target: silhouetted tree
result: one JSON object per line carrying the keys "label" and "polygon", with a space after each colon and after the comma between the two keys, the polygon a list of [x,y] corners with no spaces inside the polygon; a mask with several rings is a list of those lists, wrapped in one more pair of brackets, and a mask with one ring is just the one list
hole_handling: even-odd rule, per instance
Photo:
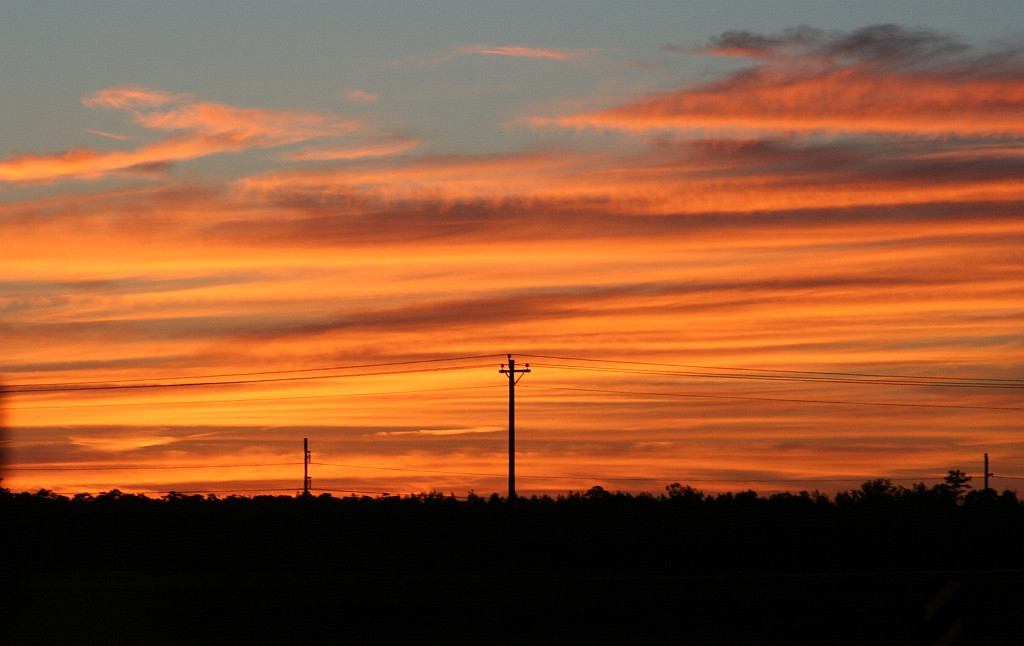
{"label": "silhouetted tree", "polygon": [[689,485],[683,486],[678,481],[665,487],[669,499],[689,501],[696,502],[700,502],[704,500],[704,496],[703,492],[695,489]]}
{"label": "silhouetted tree", "polygon": [[894,497],[900,490],[892,484],[891,480],[883,478],[873,480],[867,481],[862,484],[859,492],[855,492],[856,496],[862,499],[871,499],[876,500]]}
{"label": "silhouetted tree", "polygon": [[962,503],[967,490],[972,489],[969,483],[972,477],[961,471],[956,469],[954,470],[949,470],[944,479],[944,484],[938,486],[942,488],[952,499],[958,503]]}

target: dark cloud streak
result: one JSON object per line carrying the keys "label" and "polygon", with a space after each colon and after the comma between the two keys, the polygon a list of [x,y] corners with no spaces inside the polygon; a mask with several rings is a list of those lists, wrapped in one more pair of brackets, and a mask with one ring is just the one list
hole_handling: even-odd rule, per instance
{"label": "dark cloud streak", "polygon": [[901,66],[918,66],[935,61],[944,61],[969,52],[972,48],[955,37],[926,29],[911,30],[896,24],[877,24],[852,31],[826,30],[803,26],[787,29],[778,34],[769,36],[743,30],[727,31],[713,38],[708,46],[695,50],[702,53],[749,56],[759,58],[781,55],[819,56],[841,62],[871,62]]}

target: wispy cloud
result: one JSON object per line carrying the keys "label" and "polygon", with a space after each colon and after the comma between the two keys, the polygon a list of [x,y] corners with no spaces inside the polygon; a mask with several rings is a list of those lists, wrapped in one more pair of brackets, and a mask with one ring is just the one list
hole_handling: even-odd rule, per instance
{"label": "wispy cloud", "polygon": [[350,120],[340,120],[332,115],[312,112],[245,108],[199,101],[190,95],[176,94],[136,87],[104,89],[83,99],[85,106],[126,111],[134,122],[149,130],[177,132],[165,138],[129,151],[98,151],[82,148],[50,155],[16,154],[0,161],[0,182],[49,182],[64,178],[95,179],[140,167],[159,168],[173,162],[199,158],[218,153],[237,152],[250,148],[271,148],[323,137],[336,137],[360,129],[360,123]]}
{"label": "wispy cloud", "polygon": [[126,141],[132,138],[128,135],[113,133],[103,131],[94,129],[86,129],[86,131],[96,135],[104,137],[121,141]]}
{"label": "wispy cloud", "polygon": [[652,141],[649,150],[619,157],[598,153],[536,153],[501,155],[424,157],[399,165],[274,171],[240,180],[236,186],[247,196],[290,200],[350,200],[372,205],[537,203],[575,205],[601,211],[639,213],[679,213],[772,211],[805,208],[842,208],[867,205],[986,200],[1016,201],[1024,187],[1024,160],[1012,147],[964,146],[953,148],[939,144],[926,148],[874,142],[835,144],[796,141],[708,139],[699,141]]}
{"label": "wispy cloud", "polygon": [[349,102],[364,104],[376,102],[381,96],[377,93],[373,93],[360,88],[354,88],[349,90],[345,93],[345,97]]}
{"label": "wispy cloud", "polygon": [[374,157],[382,157],[404,153],[420,145],[421,140],[410,137],[394,137],[385,140],[369,141],[350,146],[325,148],[321,147],[310,147],[287,153],[282,154],[281,158],[287,161],[343,161]]}
{"label": "wispy cloud", "polygon": [[455,53],[460,55],[467,54],[521,58],[544,59],[565,61],[579,58],[586,55],[587,51],[528,47],[524,46],[499,46],[479,44],[471,44],[456,49]]}
{"label": "wispy cloud", "polygon": [[911,30],[892,23],[865,27],[851,32],[835,30],[828,31],[804,26],[787,29],[779,34],[767,35],[741,30],[727,31],[713,38],[708,46],[689,51],[719,55],[759,58],[770,58],[778,56],[811,57],[837,62],[876,62],[886,65],[908,66],[927,65],[968,52],[971,48],[954,37],[923,29]]}
{"label": "wispy cloud", "polygon": [[91,436],[87,435],[71,435],[67,438],[71,444],[93,451],[117,453],[133,451],[150,447],[164,446],[175,442],[179,439],[173,436],[137,435],[123,435],[117,436],[108,434]]}
{"label": "wispy cloud", "polygon": [[486,434],[504,432],[506,429],[502,427],[483,427],[479,428],[462,428],[440,429],[425,429],[405,431],[380,431],[374,434],[381,437],[419,435],[428,436],[452,436],[474,434]]}

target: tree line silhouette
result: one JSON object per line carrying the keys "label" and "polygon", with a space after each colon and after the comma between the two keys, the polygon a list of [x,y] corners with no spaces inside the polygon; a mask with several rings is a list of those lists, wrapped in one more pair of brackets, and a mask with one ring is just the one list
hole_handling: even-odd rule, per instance
{"label": "tree line silhouette", "polygon": [[967,474],[952,470],[941,485],[901,487],[881,478],[831,497],[816,491],[762,496],[753,491],[711,495],[675,482],[658,495],[612,492],[600,487],[553,497],[452,496],[435,492],[383,497],[317,495],[228,497],[178,493],[154,497],[112,490],[94,496],[0,491],[5,592],[0,605],[9,615],[0,628],[0,640],[12,643],[191,643],[525,643],[592,644],[607,643],[778,644],[935,643],[954,626],[961,632],[956,644],[1012,644],[1024,631],[1020,610],[1024,585],[1024,505],[1012,491],[972,490]]}
{"label": "tree line silhouette", "polygon": [[37,569],[265,569],[304,567],[342,571],[486,572],[514,566],[517,572],[676,574],[922,570],[1024,567],[1024,506],[1013,491],[971,490],[968,475],[951,470],[941,485],[901,487],[884,478],[865,482],[859,488],[830,497],[817,491],[760,496],[754,491],[709,495],[675,482],[659,495],[610,492],[599,486],[555,497],[485,498],[471,493],[463,500],[436,492],[386,497],[314,495],[241,497],[171,493],[156,499],[114,490],[95,495],[62,496],[46,490],[20,494],[0,489],[8,567]]}

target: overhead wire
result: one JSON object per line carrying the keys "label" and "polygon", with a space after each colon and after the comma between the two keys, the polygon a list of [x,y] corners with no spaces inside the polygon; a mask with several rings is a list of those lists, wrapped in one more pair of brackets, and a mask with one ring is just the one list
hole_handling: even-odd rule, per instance
{"label": "overhead wire", "polygon": [[[894,374],[737,367],[600,359],[537,354],[520,354],[519,357],[547,359],[605,365],[533,364],[537,367],[665,376],[688,376],[708,378],[740,378],[770,380],[821,381],[828,383],[863,383],[887,385],[912,385],[1024,389],[1024,379],[907,375]],[[9,393],[34,392],[62,392],[73,390],[149,387],[232,385],[308,379],[330,379],[351,376],[386,375],[420,371],[382,371],[369,373],[220,381],[194,381],[235,377],[282,375],[375,368],[495,358],[503,356],[499,354],[480,354],[426,359],[262,371],[125,379],[114,382],[104,381],[82,381],[7,385],[4,390]],[[437,370],[452,370],[485,367],[477,364],[472,366],[448,366]],[[695,372],[691,370],[715,370],[719,373]],[[646,366],[646,368],[625,368],[616,366]]]}
{"label": "overhead wire", "polygon": [[377,470],[435,474],[458,475],[485,477],[505,477],[506,474],[485,473],[437,470],[415,469],[365,465],[345,464],[322,462],[311,462],[311,466],[330,466],[346,468],[353,468]]}
{"label": "overhead wire", "polygon": [[325,380],[358,377],[388,376],[392,375],[463,370],[489,367],[490,364],[465,365],[385,371],[323,375],[283,377],[237,380],[221,381],[199,381],[164,383],[155,383],[148,381],[141,383],[118,382],[112,383],[92,382],[75,385],[26,385],[8,386],[3,389],[6,394],[32,393],[50,393],[132,389],[230,386],[267,383]]}
{"label": "overhead wire", "polygon": [[256,397],[223,399],[132,402],[68,404],[46,406],[10,406],[15,410],[42,410],[76,408],[89,408],[143,406],[158,406],[196,405],[273,401],[344,398],[351,397],[366,397],[411,394],[490,389],[495,390],[503,388],[502,384],[496,385],[466,386],[458,387],[365,392],[347,393],[337,393],[314,395],[304,395],[269,397]]}
{"label": "overhead wire", "polygon": [[722,395],[706,393],[690,393],[647,391],[631,391],[612,389],[548,386],[537,385],[532,383],[524,387],[531,389],[584,392],[623,395],[637,395],[663,397],[720,399],[760,401],[771,401],[795,403],[829,404],[863,406],[884,406],[922,408],[946,408],[950,409],[1020,411],[1024,411],[1024,407],[1008,407],[977,405],[939,404],[900,402],[873,402],[842,400],[831,400],[807,398],[795,398],[731,395]]}
{"label": "overhead wire", "polygon": [[272,466],[291,466],[302,465],[300,461],[287,462],[236,464],[181,465],[126,465],[104,466],[89,465],[85,466],[69,466],[65,465],[55,466],[8,466],[3,468],[9,471],[89,471],[94,470],[98,471],[135,470],[204,469],[214,468],[218,469],[263,467]]}
{"label": "overhead wire", "polygon": [[[522,354],[521,357],[608,364],[648,366],[661,368],[711,370],[757,373],[776,373],[800,375],[814,375],[830,377],[873,378],[902,380],[941,381],[951,381],[967,383],[976,382],[980,385],[991,383],[1017,388],[1024,388],[1024,379],[977,377],[927,376],[872,373],[783,369],[715,366],[703,365],[647,362],[623,360],[599,359],[550,355]],[[569,367],[567,366],[549,366],[553,367]],[[538,368],[542,365],[534,363]]]}
{"label": "overhead wire", "polygon": [[[789,483],[852,482],[864,482],[878,478],[867,476],[840,478],[810,478],[806,477],[790,478],[745,478],[738,476],[730,478],[725,477],[711,478],[686,478],[686,482],[721,482],[730,481],[760,483],[774,483],[785,482]],[[616,477],[612,476],[569,474],[565,475],[544,475],[523,473],[519,472],[516,478],[531,480],[543,479],[548,480],[576,480],[622,482],[639,482],[662,481],[671,479],[657,476]],[[507,473],[489,473],[385,467],[366,465],[344,464],[324,462],[310,462],[314,466],[334,466],[339,467],[420,473],[505,478]],[[910,481],[921,477],[907,476],[896,478],[887,478],[894,481]],[[924,479],[934,479],[929,477]]]}
{"label": "overhead wire", "polygon": [[719,374],[703,372],[653,370],[548,364],[534,364],[535,367],[569,370],[674,377],[695,377],[705,379],[753,380],[812,383],[883,385],[902,386],[921,386],[951,388],[985,388],[1008,389],[1024,389],[1024,384],[998,383],[981,383],[896,379],[886,379],[866,378],[862,379],[829,377],[776,375],[768,374]]}
{"label": "overhead wire", "polygon": [[174,493],[187,494],[202,494],[200,493],[215,494],[227,493],[231,494],[239,492],[278,492],[297,491],[298,487],[289,487],[285,488],[245,488],[221,490],[198,489],[194,490],[183,490],[173,489],[135,492],[142,495],[163,493],[166,494]]}
{"label": "overhead wire", "polygon": [[[284,369],[249,372],[163,377],[129,379],[119,380],[124,383],[159,381],[208,379],[228,377],[257,376],[275,374],[287,374],[338,370],[361,369],[377,367],[390,367],[402,365],[409,365],[492,358],[503,356],[498,354],[484,354],[480,355],[470,355],[386,362],[344,365],[295,369]],[[108,383],[100,381],[80,381],[78,382],[64,382],[45,384],[17,384],[6,387],[11,388],[30,386],[63,386],[101,384]]]}

